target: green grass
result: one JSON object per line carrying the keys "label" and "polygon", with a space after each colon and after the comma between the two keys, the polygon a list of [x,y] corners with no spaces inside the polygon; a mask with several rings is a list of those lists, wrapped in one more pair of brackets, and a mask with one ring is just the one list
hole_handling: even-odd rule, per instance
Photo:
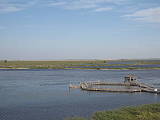
{"label": "green grass", "polygon": [[3,62],[5,61],[0,61],[0,65],[11,65],[9,66],[16,65],[70,65],[85,64],[97,64],[104,63],[104,61],[100,60],[96,60],[90,61],[92,60],[88,61],[87,60],[85,61],[7,61],[7,63]]}
{"label": "green grass", "polygon": [[[146,67],[146,68],[144,67],[140,68],[136,67],[132,67],[132,65],[136,65],[153,64],[160,64],[160,60],[152,61],[154,60],[131,60],[125,60],[127,62],[133,62],[133,64],[107,64],[105,63],[112,62],[118,62],[125,61],[123,60],[92,60],[70,61],[72,60],[68,61],[6,61],[2,60],[4,61],[0,61],[0,69],[26,69],[24,68],[31,69],[95,69],[99,70],[103,69],[120,70],[126,70],[143,69],[160,69],[160,67],[154,67],[150,68]],[[118,66],[124,66],[128,66],[128,68],[118,68]],[[107,68],[107,66],[117,66],[116,68]],[[106,66],[106,68],[100,67],[101,66]]]}
{"label": "green grass", "polygon": [[[160,104],[151,104],[149,105],[143,105],[135,107],[126,107],[114,110],[108,111],[102,111],[94,113],[92,117],[89,119],[87,120],[160,120]],[[75,119],[77,118],[71,119],[73,118],[67,120],[79,120],[79,118]],[[84,119],[80,118],[82,119],[80,120],[86,120]]]}
{"label": "green grass", "polygon": [[69,67],[78,65],[87,64],[101,64],[105,62],[104,60],[87,60],[89,61],[85,60],[87,61],[10,61],[4,62],[6,61],[0,61],[0,68],[22,68],[37,69],[64,69],[65,67]]}

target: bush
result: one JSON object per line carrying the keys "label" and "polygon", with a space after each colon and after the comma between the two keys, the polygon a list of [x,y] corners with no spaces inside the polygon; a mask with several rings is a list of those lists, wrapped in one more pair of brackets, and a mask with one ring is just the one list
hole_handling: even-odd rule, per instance
{"label": "bush", "polygon": [[92,116],[92,120],[160,120],[160,104],[152,104],[150,105],[145,105],[137,107],[127,107],[116,110],[108,111],[97,112]]}

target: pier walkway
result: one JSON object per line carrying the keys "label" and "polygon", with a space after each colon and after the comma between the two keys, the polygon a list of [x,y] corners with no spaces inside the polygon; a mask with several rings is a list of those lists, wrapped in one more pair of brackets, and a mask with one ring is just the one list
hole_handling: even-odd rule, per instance
{"label": "pier walkway", "polygon": [[[79,88],[83,90],[90,91],[95,91],[110,92],[127,92],[131,93],[136,92],[144,92],[155,93],[160,94],[160,89],[158,89],[143,83],[141,83],[134,79],[132,77],[128,79],[128,77],[126,77],[124,78],[128,80],[123,81],[125,82],[119,83],[105,82],[99,81],[83,82],[78,85],[71,85],[68,87],[73,88]],[[116,88],[116,86],[118,86],[121,88]],[[108,86],[113,86],[111,87]]]}

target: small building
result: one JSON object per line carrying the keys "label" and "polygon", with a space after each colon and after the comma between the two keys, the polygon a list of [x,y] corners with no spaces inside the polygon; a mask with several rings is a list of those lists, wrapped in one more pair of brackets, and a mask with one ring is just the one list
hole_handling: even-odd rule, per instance
{"label": "small building", "polygon": [[124,82],[127,83],[125,82],[131,83],[135,83],[137,80],[137,76],[133,75],[134,74],[130,74],[126,76],[125,76],[124,80],[125,78]]}

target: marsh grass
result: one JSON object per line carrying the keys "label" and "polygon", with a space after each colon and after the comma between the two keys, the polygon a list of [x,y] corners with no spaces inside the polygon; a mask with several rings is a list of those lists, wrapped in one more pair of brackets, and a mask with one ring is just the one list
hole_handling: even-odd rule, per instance
{"label": "marsh grass", "polygon": [[[95,69],[99,70],[103,69],[120,70],[126,70],[143,69],[160,69],[160,67],[133,67],[133,65],[145,65],[150,64],[148,65],[155,64],[160,64],[160,60],[154,61],[149,61],[143,60],[145,61],[140,61],[132,60],[133,64],[106,64],[112,61],[110,60],[90,60],[66,61],[9,61],[3,60],[5,61],[0,61],[0,69],[17,69],[21,68],[34,69]],[[118,67],[120,66],[125,66],[123,67]],[[121,62],[121,60],[118,61]],[[114,59],[113,62],[115,61]],[[115,67],[112,67],[113,66]]]}
{"label": "marsh grass", "polygon": [[[148,105],[143,105],[135,107],[126,107],[114,110],[108,111],[100,111],[93,114],[92,117],[88,120],[160,120],[160,104],[152,104]],[[69,120],[80,120],[80,119],[76,118],[72,119],[73,118],[67,119]],[[85,120],[86,119],[82,119],[81,120]]]}
{"label": "marsh grass", "polygon": [[6,61],[0,61],[0,67],[3,68],[22,68],[37,69],[64,69],[65,67],[69,67],[79,65],[87,66],[89,63],[89,65],[92,64],[90,65],[97,64],[101,64],[105,62],[102,60],[95,60],[91,61],[93,60],[87,61],[87,60],[85,61],[10,61],[4,62]]}

